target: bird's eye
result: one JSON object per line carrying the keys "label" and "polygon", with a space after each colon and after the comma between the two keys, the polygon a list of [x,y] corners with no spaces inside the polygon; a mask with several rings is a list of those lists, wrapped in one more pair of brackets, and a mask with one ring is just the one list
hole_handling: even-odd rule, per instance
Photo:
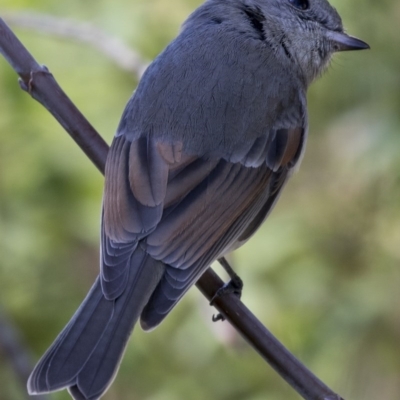
{"label": "bird's eye", "polygon": [[305,10],[309,8],[309,1],[307,0],[289,0],[290,3],[296,8],[301,10]]}

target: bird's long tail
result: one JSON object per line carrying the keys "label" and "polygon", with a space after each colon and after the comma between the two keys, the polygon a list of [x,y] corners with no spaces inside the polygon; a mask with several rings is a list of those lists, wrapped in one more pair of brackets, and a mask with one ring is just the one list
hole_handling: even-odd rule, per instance
{"label": "bird's long tail", "polygon": [[115,300],[110,301],[105,299],[102,292],[99,276],[87,296],[70,321],[38,363],[32,373],[28,381],[28,390],[30,394],[40,394],[67,388],[75,400],[92,400],[99,399],[114,379],[126,345],[133,328],[149,298],[160,280],[164,269],[164,264],[154,260],[138,247],[130,259],[130,266],[129,279],[125,291]]}

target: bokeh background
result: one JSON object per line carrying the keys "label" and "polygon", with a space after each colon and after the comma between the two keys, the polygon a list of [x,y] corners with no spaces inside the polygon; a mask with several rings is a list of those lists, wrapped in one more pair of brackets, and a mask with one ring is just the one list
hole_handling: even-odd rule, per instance
{"label": "bokeh background", "polygon": [[[232,256],[231,260],[246,283],[242,300],[280,340],[325,382],[348,400],[398,400],[400,396],[400,204],[400,3],[394,0],[368,1],[331,0],[342,16],[348,32],[368,41],[372,51],[339,54],[335,57],[329,72],[309,90],[310,135],[306,155],[299,171],[287,186],[279,203],[267,222],[252,240]],[[18,337],[31,363],[38,359],[72,315],[94,280],[98,267],[99,220],[103,178],[48,112],[19,89],[15,73],[0,56],[0,307],[2,318],[14,329],[13,338]],[[288,400],[299,398],[226,323],[211,324],[212,310],[194,287],[158,329],[148,335],[136,328],[115,383],[103,399],[108,400],[173,400],[177,399]],[[136,77],[117,66],[111,59],[86,43],[15,26],[16,33],[40,63],[47,65],[70,97],[110,144],[125,104],[137,83]],[[199,4],[200,0],[1,0],[0,15],[9,16],[28,11],[93,24],[126,43],[146,60],[151,60],[173,39],[186,16]],[[20,400],[28,398],[24,385],[0,345],[0,400]],[[52,400],[66,400],[70,396],[62,391],[47,397]]]}

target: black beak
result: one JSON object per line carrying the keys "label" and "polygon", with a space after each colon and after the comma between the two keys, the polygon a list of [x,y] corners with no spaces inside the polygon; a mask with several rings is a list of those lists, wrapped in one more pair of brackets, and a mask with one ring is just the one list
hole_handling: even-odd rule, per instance
{"label": "black beak", "polygon": [[361,40],[343,33],[334,31],[329,31],[327,37],[332,41],[334,50],[337,52],[342,51],[359,50],[370,49],[370,46],[365,42]]}

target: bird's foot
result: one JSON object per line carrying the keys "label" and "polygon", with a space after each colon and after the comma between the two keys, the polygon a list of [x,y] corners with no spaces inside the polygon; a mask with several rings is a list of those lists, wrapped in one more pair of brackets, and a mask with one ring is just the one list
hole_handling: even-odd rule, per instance
{"label": "bird's foot", "polygon": [[[219,289],[211,299],[210,304],[212,306],[217,298],[230,294],[237,296],[240,300],[242,294],[243,284],[242,280],[233,270],[225,258],[221,258],[218,260],[222,266],[231,278],[232,279]],[[224,321],[225,317],[220,313],[212,317],[212,321],[215,322],[220,321],[218,320]]]}

